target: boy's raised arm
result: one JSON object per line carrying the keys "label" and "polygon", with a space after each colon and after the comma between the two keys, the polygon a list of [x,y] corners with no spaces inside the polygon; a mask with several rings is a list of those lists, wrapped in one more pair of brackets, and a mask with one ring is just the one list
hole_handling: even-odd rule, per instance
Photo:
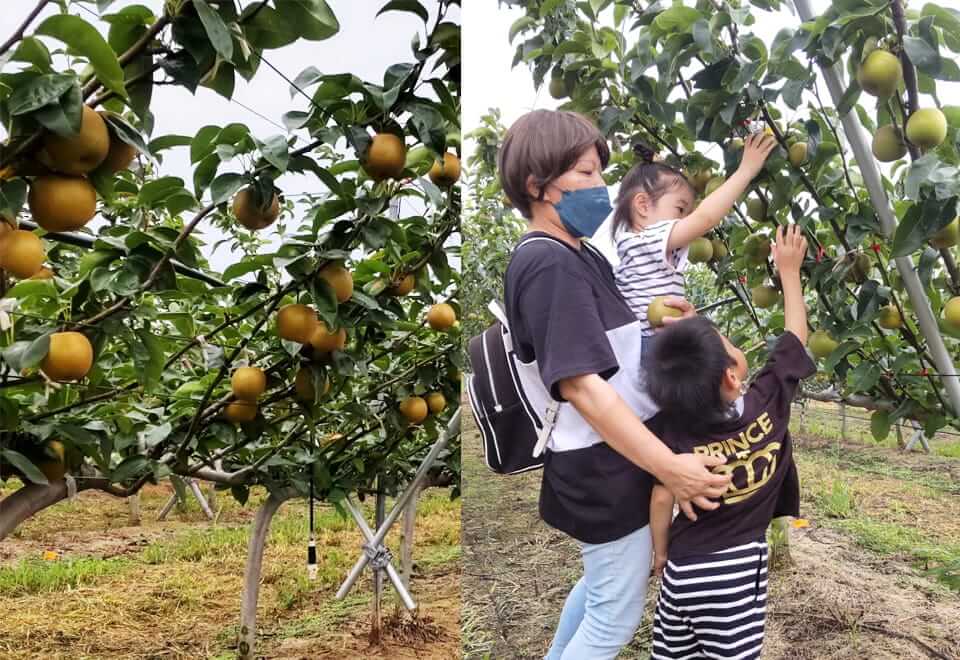
{"label": "boy's raised arm", "polygon": [[782,226],[778,227],[773,252],[773,257],[779,273],[784,297],[784,328],[793,333],[805,346],[807,339],[807,312],[800,277],[800,268],[807,249],[807,242],[798,225],[791,225],[786,228]]}

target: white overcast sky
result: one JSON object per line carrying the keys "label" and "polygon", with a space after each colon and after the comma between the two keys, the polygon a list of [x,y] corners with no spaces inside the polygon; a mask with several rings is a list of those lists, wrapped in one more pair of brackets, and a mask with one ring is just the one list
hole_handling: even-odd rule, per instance
{"label": "white overcast sky", "polygon": [[[492,108],[501,109],[503,124],[508,127],[518,118],[530,110],[543,108],[552,109],[563,103],[552,98],[545,87],[535,90],[529,65],[522,62],[511,69],[516,45],[522,42],[524,35],[519,35],[511,46],[508,39],[509,28],[516,19],[524,15],[524,9],[499,4],[496,0],[475,0],[465,3],[463,14],[463,131],[465,135],[478,126],[482,115]],[[786,26],[799,26],[801,19],[787,8],[774,13],[754,9],[756,23],[749,28],[769,46],[779,30]],[[960,83],[937,82],[940,101],[945,104],[960,104]],[[705,155],[719,162],[723,160],[719,145],[700,143],[700,148]],[[601,248],[612,260],[616,260],[615,251],[602,240],[610,233],[601,228],[597,234]],[[807,115],[807,111],[803,103],[796,111],[780,106],[788,120]],[[814,12],[819,14],[831,5],[828,0],[810,0]],[[872,112],[874,99],[863,94],[859,103]],[[820,94],[826,104],[831,96],[820,78]],[[473,146],[469,141],[464,144],[465,161]],[[931,98],[921,94],[921,103],[932,103]],[[601,18],[611,23],[610,9]],[[629,44],[636,38],[635,33],[626,35]],[[945,7],[956,3],[940,2]],[[941,50],[942,54],[949,56],[949,51]]]}
{"label": "white overcast sky", "polygon": [[[327,74],[350,72],[366,81],[381,84],[386,67],[398,62],[415,62],[410,45],[413,35],[417,30],[423,36],[425,27],[419,18],[408,12],[389,12],[377,17],[377,12],[388,0],[365,0],[359,1],[327,0],[340,24],[340,32],[325,41],[300,40],[284,48],[265,51],[264,57],[292,80],[305,68],[312,66]],[[249,84],[237,77],[234,99],[272,121],[265,120],[203,86],[194,95],[180,86],[154,86],[152,109],[156,119],[153,137],[169,134],[193,135],[203,126],[213,124],[222,126],[234,122],[245,123],[259,140],[285,132],[281,118],[289,110],[307,110],[310,103],[300,95],[291,96],[289,85],[267,66],[263,65]],[[5,40],[36,5],[35,0],[0,0],[0,41]],[[159,174],[180,176],[192,192],[192,168],[189,161],[189,147],[165,150]],[[324,192],[326,188],[312,175],[287,174],[276,182],[287,195]],[[157,16],[162,12],[163,0],[118,0],[107,9],[109,14],[131,4],[148,5]],[[215,270],[221,271],[236,260],[223,247],[211,256],[209,248],[204,250]],[[69,11],[93,22],[104,35],[108,26],[74,4]],[[208,226],[203,239],[209,246],[224,237]],[[431,14],[431,26],[438,7],[436,0],[421,0]],[[31,25],[35,27],[47,16],[58,12],[52,3]],[[459,22],[459,13],[455,7],[447,13],[448,20]],[[310,140],[305,131],[299,131],[298,146]],[[221,166],[221,171],[241,171],[238,164]],[[280,239],[272,227],[263,232],[271,232],[274,243]],[[50,48],[63,45],[44,38]],[[84,3],[84,7],[96,11],[96,3]],[[237,0],[244,7],[254,0]],[[12,63],[5,69],[12,71],[19,65]],[[426,94],[432,91],[424,87],[421,92]]]}

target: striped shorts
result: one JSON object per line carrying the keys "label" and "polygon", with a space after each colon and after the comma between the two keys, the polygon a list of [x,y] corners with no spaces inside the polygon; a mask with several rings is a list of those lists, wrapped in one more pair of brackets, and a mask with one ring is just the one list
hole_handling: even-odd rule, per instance
{"label": "striped shorts", "polygon": [[664,568],[660,594],[654,618],[652,660],[752,660],[760,658],[764,634],[768,577],[767,573],[768,549],[765,541],[759,540],[705,555],[684,558],[675,562],[669,560]]}

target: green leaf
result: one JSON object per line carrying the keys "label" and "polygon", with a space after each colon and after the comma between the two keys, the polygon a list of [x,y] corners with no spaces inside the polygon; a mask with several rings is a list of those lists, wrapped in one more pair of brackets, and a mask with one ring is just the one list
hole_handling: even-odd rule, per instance
{"label": "green leaf", "polygon": [[136,334],[143,351],[134,351],[133,355],[134,363],[137,368],[137,377],[148,393],[152,391],[161,380],[164,362],[164,353],[160,338],[146,330],[138,330]]}
{"label": "green leaf", "polygon": [[528,16],[522,16],[511,25],[508,36],[511,45],[517,35],[530,27],[535,25],[536,21],[532,18]]}
{"label": "green leaf", "polygon": [[704,19],[699,19],[693,24],[692,31],[694,41],[698,47],[702,52],[710,55],[714,54],[714,48],[712,36],[708,22]]}
{"label": "green leaf", "polygon": [[33,116],[39,123],[49,130],[63,136],[72,136],[78,134],[81,128],[83,107],[82,100],[82,95],[79,85],[73,84],[58,101],[45,106],[37,110]]}
{"label": "green leaf", "polygon": [[159,137],[151,141],[148,145],[148,151],[154,155],[160,151],[172,148],[191,145],[192,139],[190,136],[172,134]]}
{"label": "green leaf", "polygon": [[110,477],[111,482],[116,483],[121,483],[131,478],[140,473],[149,465],[149,461],[146,457],[139,455],[134,455],[126,458],[111,472]]}
{"label": "green leaf", "polygon": [[139,198],[141,203],[150,207],[154,207],[159,205],[168,198],[176,193],[184,190],[183,184],[183,180],[178,177],[166,176],[148,182],[141,188]]}
{"label": "green leaf", "polygon": [[146,31],[148,26],[157,19],[150,9],[142,5],[132,5],[124,8],[113,14],[102,16],[102,20],[110,24],[108,35],[108,42],[115,52],[122,53],[128,50]]}
{"label": "green leaf", "polygon": [[245,505],[249,497],[249,487],[241,485],[235,485],[230,488],[231,493],[236,501],[241,505]]}
{"label": "green leaf", "polygon": [[246,257],[241,261],[232,265],[225,269],[222,275],[222,279],[226,282],[234,279],[251,272],[263,270],[264,267],[272,265],[273,261],[273,256],[269,255],[259,255],[251,257]]}
{"label": "green leaf", "polygon": [[15,88],[8,100],[9,111],[12,116],[27,114],[57,101],[72,87],[77,85],[77,78],[71,74],[45,74],[34,78],[25,84]]}
{"label": "green leaf", "polygon": [[145,53],[136,57],[124,67],[125,80],[129,81],[135,77],[140,77],[137,81],[128,87],[129,101],[129,106],[145,125],[153,120],[149,109],[153,93],[153,76],[147,73],[152,70],[153,62],[153,56],[149,53]]}
{"label": "green leaf", "polygon": [[228,28],[218,13],[204,0],[193,0],[193,5],[196,9],[201,22],[212,46],[224,60],[231,61],[233,57],[233,41]]}
{"label": "green leaf", "polygon": [[886,439],[889,434],[891,426],[890,416],[888,411],[878,410],[871,415],[871,431],[874,438],[877,442],[881,442]]}
{"label": "green leaf", "polygon": [[107,112],[102,114],[108,125],[112,130],[114,135],[120,139],[121,141],[134,147],[141,153],[150,157],[151,155],[148,147],[140,133],[121,116],[116,113],[111,112]]}
{"label": "green leaf", "polygon": [[52,63],[49,51],[41,40],[31,37],[25,37],[20,43],[17,48],[13,53],[11,59],[16,61],[29,62],[42,72],[50,72],[52,69]]}
{"label": "green leaf", "polygon": [[921,185],[929,181],[933,172],[938,168],[940,162],[935,153],[930,152],[911,163],[904,184],[904,191],[906,198],[915,200],[919,199]]}
{"label": "green leaf", "polygon": [[54,331],[50,331],[34,339],[26,348],[20,358],[20,364],[21,368],[31,368],[40,364],[49,352],[50,342],[50,336]]}
{"label": "green leaf", "polygon": [[881,374],[881,370],[875,363],[869,362],[861,362],[853,371],[850,375],[851,388],[855,391],[862,392],[867,392],[876,385],[879,380]]}
{"label": "green leaf", "polygon": [[287,21],[298,30],[300,35],[305,39],[315,41],[324,40],[333,36],[339,31],[340,26],[334,14],[325,0],[276,0],[276,5]]}
{"label": "green leaf", "polygon": [[260,150],[264,158],[281,172],[286,171],[289,159],[289,153],[287,141],[285,137],[281,135],[268,137],[260,146]]}
{"label": "green leaf", "polygon": [[698,11],[692,8],[680,6],[675,6],[659,14],[654,21],[655,26],[665,32],[688,32],[695,22],[705,17]]}
{"label": "green leaf", "polygon": [[909,36],[904,36],[903,41],[904,47],[911,61],[917,69],[924,73],[931,75],[936,75],[940,69],[940,55],[934,48],[923,39]]}
{"label": "green leaf", "polygon": [[244,175],[233,173],[226,173],[218,176],[214,179],[210,186],[212,201],[213,204],[219,204],[230,198],[248,181]]}
{"label": "green leaf", "polygon": [[74,51],[86,57],[92,66],[97,77],[106,88],[126,98],[123,72],[118,62],[116,54],[94,27],[78,16],[69,14],[60,14],[49,17],[36,28],[35,33],[56,38],[65,43]]}
{"label": "green leaf", "polygon": [[300,35],[294,26],[289,25],[278,11],[269,6],[261,8],[258,2],[257,4],[248,4],[247,9],[256,8],[256,14],[252,19],[244,23],[244,32],[251,45],[255,49],[272,49],[282,47],[294,42]]}
{"label": "green leaf", "polygon": [[22,473],[25,478],[34,483],[48,486],[49,482],[43,473],[26,457],[22,454],[13,450],[7,449],[0,449],[0,455],[6,461],[15,467]]}
{"label": "green leaf", "polygon": [[925,244],[931,235],[948,224],[955,216],[955,205],[949,200],[926,199],[921,202],[913,204],[908,210],[898,225],[894,237],[891,256],[896,257],[905,256],[911,254]]}
{"label": "green leaf", "polygon": [[428,22],[429,16],[427,11],[419,1],[415,0],[391,0],[377,12],[377,16],[389,11],[402,11],[411,12],[419,16],[424,23]]}
{"label": "green leaf", "polygon": [[144,444],[147,449],[151,449],[168,438],[172,430],[172,426],[168,421],[158,426],[155,426],[141,432],[140,435],[143,440]]}
{"label": "green leaf", "polygon": [[4,218],[11,219],[16,217],[25,203],[27,194],[27,181],[21,177],[0,182],[0,218]]}
{"label": "green leaf", "polygon": [[51,280],[32,280],[28,279],[19,282],[7,292],[6,297],[13,298],[26,298],[43,296],[55,300],[59,298],[58,290]]}

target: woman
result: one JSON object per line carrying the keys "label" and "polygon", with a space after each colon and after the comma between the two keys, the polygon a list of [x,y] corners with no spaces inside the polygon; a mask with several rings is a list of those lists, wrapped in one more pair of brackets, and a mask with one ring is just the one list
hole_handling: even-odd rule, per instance
{"label": "woman", "polygon": [[[708,499],[721,496],[730,478],[708,471],[724,459],[691,454],[675,455],[642,423],[657,411],[640,385],[641,326],[617,289],[609,263],[581,239],[592,236],[612,209],[601,173],[608,161],[609,149],[595,126],[577,113],[537,110],[522,117],[509,129],[498,159],[501,184],[514,207],[528,219],[530,230],[515,250],[505,277],[505,307],[519,358],[525,362],[536,362],[543,382],[555,400],[564,401],[546,451],[539,507],[542,520],[579,541],[585,573],[567,598],[547,660],[599,660],[615,658],[632,637],[641,620],[651,564],[651,540],[648,524],[652,474],[678,498],[685,513],[695,520],[692,504],[706,510],[718,506]],[[695,312],[687,301],[675,297],[669,302],[688,316]]]}

